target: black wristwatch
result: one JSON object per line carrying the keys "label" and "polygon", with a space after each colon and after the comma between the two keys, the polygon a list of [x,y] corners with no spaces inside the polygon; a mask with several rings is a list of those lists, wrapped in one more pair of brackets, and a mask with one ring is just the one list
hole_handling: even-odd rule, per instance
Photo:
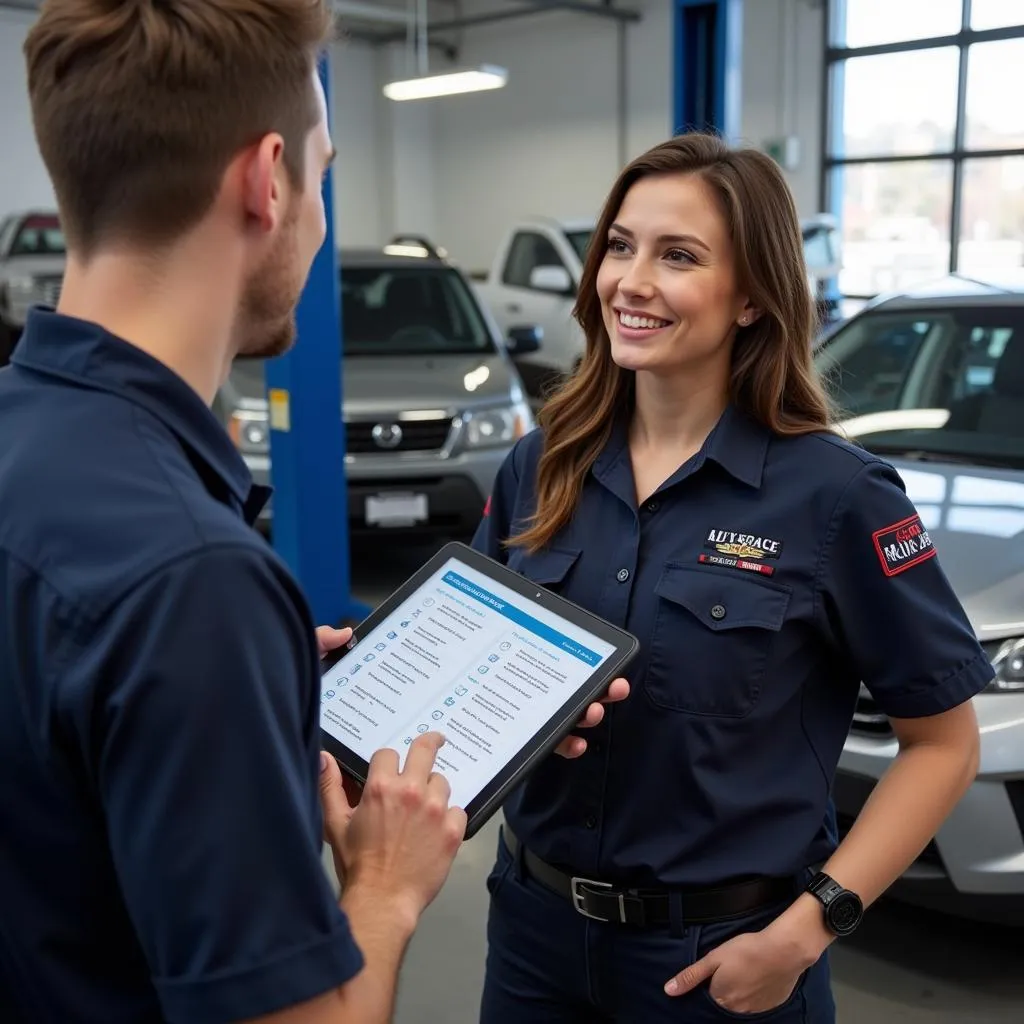
{"label": "black wristwatch", "polygon": [[863,918],[863,905],[859,895],[844,888],[827,874],[820,872],[808,884],[807,891],[818,899],[823,906],[826,925],[832,933],[839,937],[847,936],[855,930]]}

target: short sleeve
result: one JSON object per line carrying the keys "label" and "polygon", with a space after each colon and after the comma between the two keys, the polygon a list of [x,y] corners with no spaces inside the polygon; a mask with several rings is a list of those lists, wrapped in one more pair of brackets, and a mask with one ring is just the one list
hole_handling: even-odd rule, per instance
{"label": "short sleeve", "polygon": [[108,629],[101,711],[93,714],[95,786],[104,810],[115,872],[168,1022],[213,1024],[257,1017],[306,1000],[344,984],[362,968],[362,957],[322,866],[322,823],[318,793],[319,730],[316,644],[306,607],[285,574],[264,553],[242,547],[204,552],[160,573],[118,608]]}
{"label": "short sleeve", "polygon": [[897,718],[925,717],[954,708],[982,690],[995,674],[946,576],[928,530],[907,494],[897,471],[883,462],[867,463],[848,484],[833,515],[819,577],[819,606],[840,646],[885,714]]}

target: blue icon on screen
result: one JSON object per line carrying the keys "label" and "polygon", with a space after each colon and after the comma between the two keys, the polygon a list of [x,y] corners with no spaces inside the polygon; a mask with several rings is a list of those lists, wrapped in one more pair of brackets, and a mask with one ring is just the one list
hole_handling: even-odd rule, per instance
{"label": "blue icon on screen", "polygon": [[468,691],[466,687],[461,685],[456,687],[455,693],[459,696],[465,695]]}
{"label": "blue icon on screen", "polygon": [[488,659],[491,663],[495,663],[499,661],[499,656],[497,655],[492,655],[494,654],[490,655]]}
{"label": "blue icon on screen", "polygon": [[439,710],[432,713],[432,718],[436,721],[443,719],[444,713]]}
{"label": "blue icon on screen", "polygon": [[508,651],[511,647],[511,643],[506,641],[499,646],[502,651]]}
{"label": "blue icon on screen", "polygon": [[375,648],[379,651],[384,651],[386,648],[386,644],[382,643],[378,643]]}
{"label": "blue icon on screen", "polygon": [[357,664],[353,666],[351,671],[352,675],[354,675],[361,671],[361,664]]}
{"label": "blue icon on screen", "polygon": [[405,745],[410,745],[412,741],[412,737],[406,737],[404,741]]}
{"label": "blue icon on screen", "polygon": [[422,724],[418,726],[417,731],[418,733],[422,734],[427,732],[429,728],[426,724]]}
{"label": "blue icon on screen", "polygon": [[403,629],[407,628],[410,624],[408,620],[406,620],[401,622],[400,627]]}
{"label": "blue icon on screen", "polygon": [[454,706],[455,702],[456,702],[454,697],[447,697],[444,702],[447,706]]}
{"label": "blue icon on screen", "polygon": [[337,682],[337,686],[340,688],[344,687],[348,682],[348,677],[341,677]]}
{"label": "blue icon on screen", "polygon": [[367,654],[362,661],[366,662],[370,662],[375,660],[375,655],[371,654]]}
{"label": "blue icon on screen", "polygon": [[335,691],[329,690],[324,693],[324,699],[332,699],[335,695]]}
{"label": "blue icon on screen", "polygon": [[482,675],[489,673],[489,668],[486,666],[480,666],[478,669],[478,673]]}
{"label": "blue icon on screen", "polygon": [[390,631],[386,634],[389,640],[393,640],[397,638],[398,633],[394,631]]}
{"label": "blue icon on screen", "polygon": [[412,611],[412,619],[417,619],[421,614],[421,609],[418,608]]}
{"label": "blue icon on screen", "polygon": [[429,607],[433,606],[435,602],[433,598],[428,597],[423,601],[424,607]]}

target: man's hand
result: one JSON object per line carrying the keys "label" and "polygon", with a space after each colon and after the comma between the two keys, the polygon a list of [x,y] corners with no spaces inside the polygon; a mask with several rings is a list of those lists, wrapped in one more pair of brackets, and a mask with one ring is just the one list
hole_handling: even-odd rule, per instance
{"label": "man's hand", "polygon": [[790,998],[802,973],[810,966],[805,959],[796,957],[792,947],[776,939],[770,927],[761,931],[739,935],[706,954],[701,960],[683,970],[666,984],[665,991],[669,996],[678,996],[691,991],[710,979],[709,991],[713,1000],[725,1010],[739,1014],[763,1013],[779,1007]]}
{"label": "man's hand", "polygon": [[463,809],[449,807],[450,787],[444,776],[433,770],[437,753],[444,741],[437,732],[419,735],[409,747],[403,771],[399,772],[399,755],[394,749],[381,749],[373,756],[359,805],[355,809],[343,790],[340,771],[333,757],[329,757],[321,774],[321,796],[324,807],[325,838],[332,848],[336,870],[343,884],[382,901],[415,921],[436,896],[447,877],[466,830],[467,818]]}
{"label": "man's hand", "polygon": [[[630,688],[628,681],[622,677],[612,682],[605,696],[600,702],[592,703],[577,724],[577,728],[587,728],[597,726],[604,718],[604,704],[620,702],[624,700],[629,696]],[[580,757],[587,750],[587,741],[582,737],[573,735],[568,737],[559,744],[555,752],[561,756],[570,759]]]}
{"label": "man's hand", "polygon": [[339,629],[327,626],[319,626],[316,631],[320,658],[325,657],[329,652],[348,643],[352,638],[353,630],[347,627]]}

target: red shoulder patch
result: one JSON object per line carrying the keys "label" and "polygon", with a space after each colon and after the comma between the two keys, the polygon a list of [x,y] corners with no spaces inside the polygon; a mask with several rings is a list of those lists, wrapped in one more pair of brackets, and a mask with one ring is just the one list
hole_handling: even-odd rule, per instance
{"label": "red shoulder patch", "polygon": [[892,577],[934,556],[936,552],[928,532],[922,524],[920,515],[916,514],[873,533],[872,537],[874,546],[886,575]]}
{"label": "red shoulder patch", "polygon": [[488,495],[483,512],[483,516],[487,518],[490,514],[491,508],[491,503],[492,499]]}

